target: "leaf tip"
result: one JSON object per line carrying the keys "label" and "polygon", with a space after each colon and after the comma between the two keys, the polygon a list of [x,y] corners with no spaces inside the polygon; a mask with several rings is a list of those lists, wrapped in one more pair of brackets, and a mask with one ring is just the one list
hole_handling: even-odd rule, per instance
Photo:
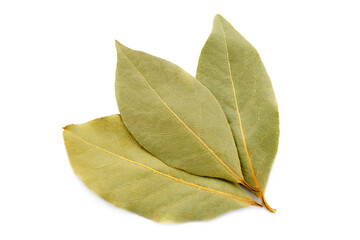
{"label": "leaf tip", "polygon": [[68,131],[70,126],[73,124],[68,124],[70,125],[67,125],[62,128],[64,131]]}
{"label": "leaf tip", "polygon": [[222,21],[220,20],[224,20],[224,17],[222,15],[218,14],[216,14],[215,18],[214,16],[214,21],[217,20]]}
{"label": "leaf tip", "polygon": [[115,46],[117,50],[118,50],[118,49],[121,45],[121,43],[117,40],[115,38]]}
{"label": "leaf tip", "polygon": [[122,52],[122,51],[127,49],[127,47],[126,47],[117,40],[115,38],[115,45],[116,49],[118,52]]}

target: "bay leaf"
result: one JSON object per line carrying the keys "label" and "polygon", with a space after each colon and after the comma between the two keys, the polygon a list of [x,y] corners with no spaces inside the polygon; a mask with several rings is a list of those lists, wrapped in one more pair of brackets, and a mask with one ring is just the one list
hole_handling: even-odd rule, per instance
{"label": "bay leaf", "polygon": [[128,48],[116,41],[117,55],[118,59],[116,73],[116,96],[119,109],[125,124],[131,133],[140,144],[152,154],[171,166],[201,176],[206,176],[220,178],[246,185],[243,178],[235,143],[225,115],[219,103],[210,91],[197,80],[178,66],[162,59],[139,51],[135,51]]}
{"label": "bay leaf", "polygon": [[197,79],[201,82],[213,93],[220,103],[226,115],[231,127],[235,140],[240,158],[243,175],[246,181],[253,187],[261,190],[257,194],[270,211],[276,211],[269,207],[264,198],[264,193],[271,168],[277,152],[279,135],[279,121],[278,108],[271,82],[258,53],[254,47],[228,22],[222,16],[217,15],[214,20],[212,31],[205,45],[202,50],[197,70]]}
{"label": "bay leaf", "polygon": [[66,147],[73,170],[89,189],[105,200],[116,206],[136,213],[147,218],[160,222],[180,222],[206,220],[213,218],[228,211],[258,204],[237,184],[223,180],[192,175],[181,170],[170,167],[141,147],[128,131],[122,121],[120,115],[112,115],[82,124],[65,126],[63,133]]}

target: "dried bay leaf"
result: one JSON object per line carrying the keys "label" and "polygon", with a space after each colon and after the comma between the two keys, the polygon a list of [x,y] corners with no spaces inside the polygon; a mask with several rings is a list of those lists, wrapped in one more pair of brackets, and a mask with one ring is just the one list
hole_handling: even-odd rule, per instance
{"label": "dried bay leaf", "polygon": [[178,222],[207,220],[229,211],[253,205],[258,205],[241,187],[234,183],[219,179],[196,176],[168,166],[141,147],[128,131],[122,121],[120,115],[112,115],[82,124],[68,126],[64,128],[64,139],[70,162],[74,171],[89,189],[105,200],[116,206],[133,212],[158,222]]}
{"label": "dried bay leaf", "polygon": [[225,115],[219,103],[210,91],[197,80],[176,65],[164,60],[145,53],[129,49],[116,41],[117,54],[118,58],[116,73],[116,82],[115,87],[118,106],[124,122],[129,131],[142,146],[152,154],[171,166],[196,175],[220,178],[247,185],[243,178],[235,143]]}
{"label": "dried bay leaf", "polygon": [[273,161],[277,152],[279,135],[279,121],[277,104],[271,82],[258,53],[254,47],[242,36],[222,16],[218,15],[214,18],[213,29],[201,53],[196,77],[201,82],[213,93],[220,103],[226,115],[231,127],[237,147],[241,162],[242,172],[246,182],[255,188],[262,189],[257,194],[269,210],[274,212],[275,210],[270,208],[264,198],[264,192]]}

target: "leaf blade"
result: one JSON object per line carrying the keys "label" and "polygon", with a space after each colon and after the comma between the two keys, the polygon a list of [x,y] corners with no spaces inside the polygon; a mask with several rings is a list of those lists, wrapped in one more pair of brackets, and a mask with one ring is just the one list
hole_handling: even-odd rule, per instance
{"label": "leaf blade", "polygon": [[[102,198],[116,206],[126,209],[153,220],[161,222],[175,222],[194,221],[210,219],[228,211],[256,204],[247,193],[235,184],[218,179],[213,179],[191,175],[183,171],[171,168],[144,150],[135,140],[127,130],[119,115],[113,115],[107,117],[94,120],[84,124],[67,126],[64,131],[64,138],[70,161],[75,172],[85,184],[89,188]],[[207,213],[210,206],[222,201],[226,204],[213,212]],[[194,200],[202,200],[210,197],[200,207],[195,207],[198,203]]]}
{"label": "leaf blade", "polygon": [[[244,38],[222,16],[217,15],[214,20],[213,29],[201,53],[197,73],[197,79],[210,89],[222,106],[230,124],[238,150],[244,177],[251,186],[265,190],[268,177],[277,151],[279,134],[279,124],[277,104],[270,80],[259,56],[255,48]],[[265,202],[262,191],[258,195]]]}
{"label": "leaf blade", "polygon": [[[174,64],[147,54],[129,49],[116,41],[118,56],[116,79],[116,93],[118,105],[126,126],[132,134],[144,148],[170,165],[197,175],[222,178],[235,182],[239,182],[243,180],[234,141],[225,116],[219,104],[209,90],[200,84],[191,76]],[[173,142],[178,145],[172,147]],[[182,162],[177,161],[182,158]],[[164,130],[165,125],[168,129]]]}

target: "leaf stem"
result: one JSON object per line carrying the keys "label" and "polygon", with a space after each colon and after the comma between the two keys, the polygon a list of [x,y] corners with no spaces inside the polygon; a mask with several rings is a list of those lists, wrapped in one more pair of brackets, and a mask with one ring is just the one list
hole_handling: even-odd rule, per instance
{"label": "leaf stem", "polygon": [[259,197],[266,209],[268,209],[270,212],[275,213],[277,210],[270,207],[266,201],[264,197],[264,195],[263,191],[260,191],[259,193]]}
{"label": "leaf stem", "polygon": [[251,204],[258,207],[263,207],[263,205],[259,203],[254,200],[255,201]]}
{"label": "leaf stem", "polygon": [[261,192],[261,189],[252,187],[243,179],[239,179],[239,183],[245,187],[249,190],[255,192]]}

